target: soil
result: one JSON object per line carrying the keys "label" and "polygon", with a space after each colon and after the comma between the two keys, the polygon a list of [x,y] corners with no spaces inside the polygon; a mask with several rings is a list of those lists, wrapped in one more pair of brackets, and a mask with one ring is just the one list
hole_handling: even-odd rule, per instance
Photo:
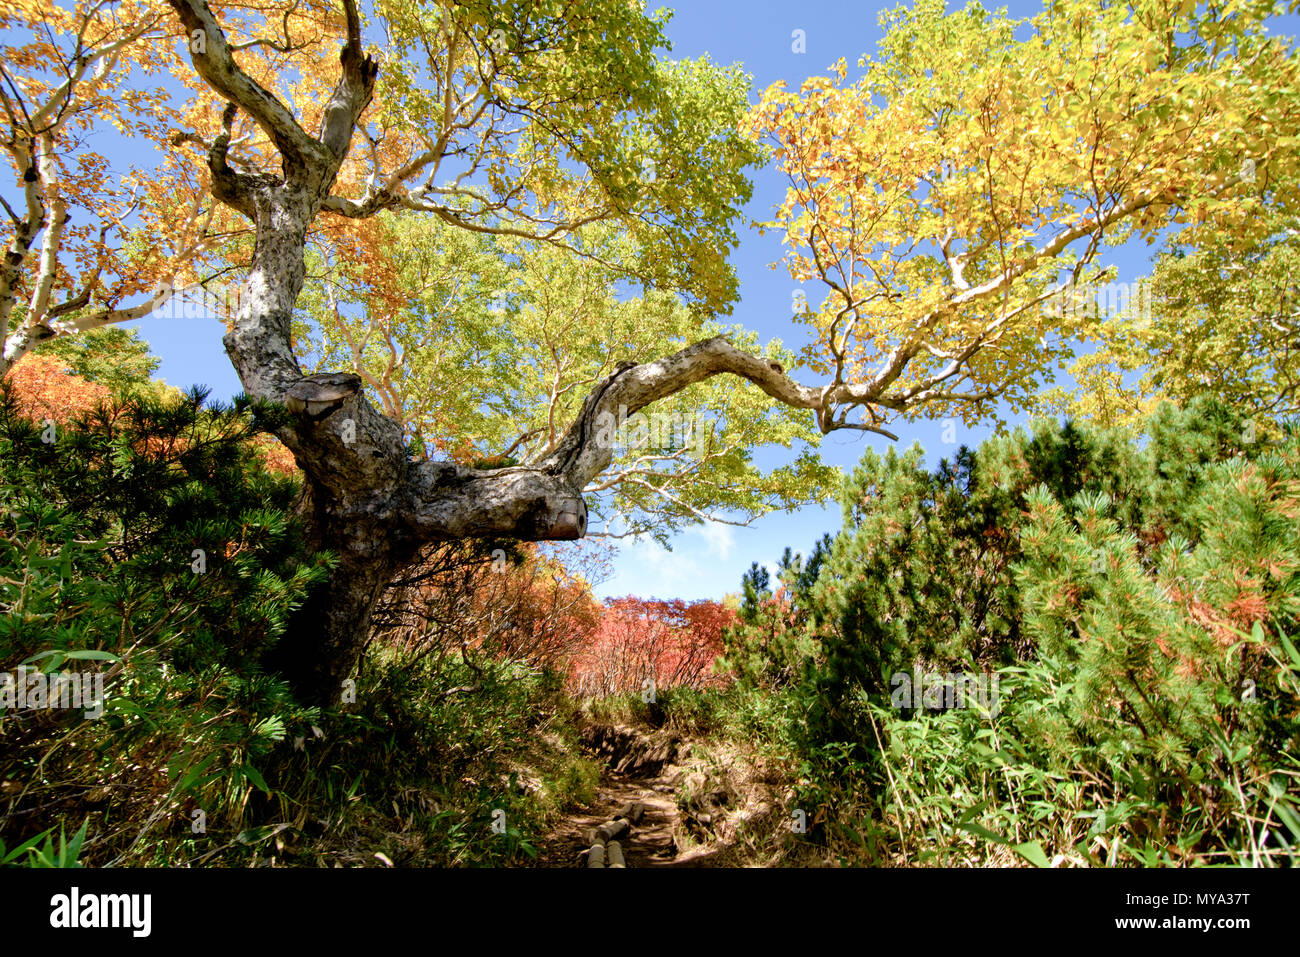
{"label": "soil", "polygon": [[644,815],[619,842],[628,868],[659,867],[708,867],[719,848],[705,844],[696,844],[686,836],[691,830],[678,804],[676,792],[682,773],[672,762],[683,741],[664,735],[648,736],[628,728],[605,726],[589,729],[583,740],[586,747],[604,760],[609,769],[591,804],[574,810],[560,822],[542,846],[538,863],[553,867],[585,867],[594,829],[614,818],[627,805],[639,802],[644,806]]}

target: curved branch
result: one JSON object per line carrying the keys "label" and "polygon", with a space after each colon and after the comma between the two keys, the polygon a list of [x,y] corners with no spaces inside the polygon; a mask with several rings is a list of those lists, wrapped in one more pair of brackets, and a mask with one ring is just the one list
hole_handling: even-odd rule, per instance
{"label": "curved branch", "polygon": [[[578,417],[554,451],[539,466],[544,469],[559,471],[577,488],[582,488],[607,468],[612,460],[613,442],[608,440],[609,426],[623,415],[633,414],[653,402],[678,392],[695,383],[719,374],[729,373],[750,381],[772,397],[792,407],[819,411],[823,408],[824,390],[807,387],[793,381],[766,359],[738,349],[724,337],[719,336],[695,344],[656,361],[618,370],[594,390],[584,402]],[[589,426],[598,423],[595,432]]]}
{"label": "curved branch", "polygon": [[201,38],[201,42],[190,42],[191,58],[196,71],[215,91],[247,112],[265,132],[283,156],[287,165],[302,171],[330,163],[323,145],[307,133],[280,100],[245,73],[235,62],[224,32],[204,0],[167,0],[192,38]]}

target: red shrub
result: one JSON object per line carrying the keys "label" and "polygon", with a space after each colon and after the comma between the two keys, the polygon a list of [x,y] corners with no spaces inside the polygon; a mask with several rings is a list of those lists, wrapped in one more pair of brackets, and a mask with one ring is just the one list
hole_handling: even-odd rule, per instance
{"label": "red shrub", "polygon": [[725,684],[727,678],[711,673],[711,665],[722,650],[721,631],[736,621],[735,612],[718,602],[707,600],[693,602],[648,600],[629,597],[607,600],[594,633],[571,660],[568,685],[574,694],[590,697],[645,690],[651,681],[656,689],[684,686],[698,689]]}

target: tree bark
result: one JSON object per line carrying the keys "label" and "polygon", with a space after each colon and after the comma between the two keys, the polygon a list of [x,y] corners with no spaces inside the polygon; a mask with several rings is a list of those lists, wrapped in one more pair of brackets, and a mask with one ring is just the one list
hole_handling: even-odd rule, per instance
{"label": "tree bark", "polygon": [[[372,614],[388,584],[413,560],[418,545],[382,520],[339,521],[331,507],[313,507],[313,496],[308,493],[303,511],[313,549],[329,549],[339,560],[328,581],[310,595],[307,602],[291,617],[288,629],[264,664],[286,677],[300,701],[328,704],[338,702],[369,638]],[[316,486],[317,497],[325,492]]]}
{"label": "tree bark", "polygon": [[[606,424],[710,376],[728,372],[746,378],[780,401],[815,411],[826,429],[829,391],[800,386],[762,358],[741,351],[719,336],[643,366],[625,362],[587,396],[578,416],[555,451],[538,463],[488,471],[468,469],[446,461],[410,461],[400,427],[366,400],[360,378],[351,374],[304,375],[292,351],[291,317],[305,277],[304,250],[309,225],[331,199],[329,194],[373,89],[378,66],[362,52],[354,0],[343,0],[349,35],[340,57],[340,79],[324,111],[320,135],[308,134],[280,101],[243,72],[233,57],[222,30],[204,0],[169,0],[190,35],[201,32],[207,42],[190,46],[196,72],[227,101],[222,129],[207,153],[215,197],[254,222],[255,248],[226,349],[249,397],[285,406],[293,423],[276,431],[306,476],[305,515],[312,542],[337,554],[340,563],[328,582],[294,618],[273,660],[304,702],[335,705],[367,641],[371,613],[383,588],[423,543],[491,536],[535,540],[579,539],[587,533],[587,510],[580,491],[611,463],[614,443]],[[233,123],[242,108],[260,125],[282,155],[283,175],[239,173],[225,161]]]}

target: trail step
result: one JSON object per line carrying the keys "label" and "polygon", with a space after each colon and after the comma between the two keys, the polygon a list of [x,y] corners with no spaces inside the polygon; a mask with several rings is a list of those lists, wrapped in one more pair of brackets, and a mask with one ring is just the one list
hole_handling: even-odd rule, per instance
{"label": "trail step", "polygon": [[623,836],[630,830],[630,823],[625,819],[621,819],[608,822],[598,827],[596,832],[600,840],[607,842]]}
{"label": "trail step", "polygon": [[632,802],[623,806],[614,816],[614,820],[624,819],[635,825],[640,823],[645,811],[644,805],[640,802]]}
{"label": "trail step", "polygon": [[586,868],[627,868],[626,858],[619,838],[629,838],[633,825],[640,822],[645,813],[645,805],[640,802],[630,802],[622,807],[612,819],[586,832],[585,838],[589,848],[583,852],[586,857]]}

